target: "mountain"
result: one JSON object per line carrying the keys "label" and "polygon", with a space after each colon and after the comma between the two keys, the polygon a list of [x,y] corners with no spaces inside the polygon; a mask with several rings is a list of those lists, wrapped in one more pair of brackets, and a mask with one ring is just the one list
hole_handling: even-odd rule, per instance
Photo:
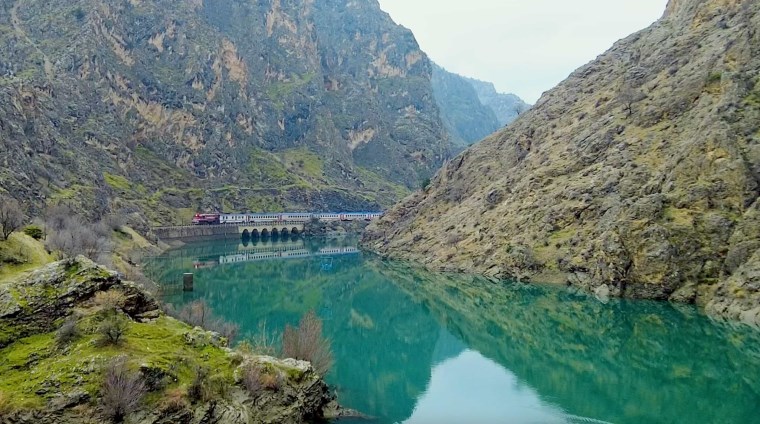
{"label": "mountain", "polygon": [[465,147],[474,143],[497,131],[501,126],[493,110],[482,103],[472,84],[465,78],[457,74],[452,73],[433,63],[432,84],[434,97],[440,111],[441,118],[455,145]]}
{"label": "mountain", "polygon": [[395,24],[376,1],[191,0],[180,2],[165,0],[4,0],[0,6],[0,115],[0,188],[23,202],[35,213],[47,204],[63,201],[94,216],[109,211],[142,211],[152,223],[184,222],[194,210],[376,209],[394,202],[438,168],[449,153],[448,137],[439,118],[430,83],[432,66],[409,30]]}
{"label": "mountain", "polygon": [[619,41],[611,49],[572,74],[511,125],[448,162],[434,178],[430,187],[405,199],[367,230],[363,244],[386,256],[416,260],[431,268],[480,273],[495,277],[567,284],[599,295],[695,302],[714,314],[760,324],[760,70],[760,3],[750,0],[670,0],[664,17],[647,29]]}
{"label": "mountain", "polygon": [[505,126],[511,123],[519,117],[523,113],[530,109],[531,105],[528,104],[515,94],[497,92],[493,83],[481,81],[476,79],[466,78],[475,90],[480,102],[493,110],[501,127]]}
{"label": "mountain", "polygon": [[517,96],[513,94],[498,93],[493,84],[451,73],[433,62],[432,83],[433,93],[440,112],[441,118],[451,138],[452,143],[460,148],[468,146],[492,134],[502,127],[512,122],[521,114],[531,107]]}

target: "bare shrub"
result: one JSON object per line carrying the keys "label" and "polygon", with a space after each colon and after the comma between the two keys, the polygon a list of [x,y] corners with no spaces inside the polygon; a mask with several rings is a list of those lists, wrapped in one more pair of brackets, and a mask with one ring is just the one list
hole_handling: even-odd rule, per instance
{"label": "bare shrub", "polygon": [[10,234],[17,230],[23,225],[25,218],[23,211],[18,201],[12,198],[4,196],[0,196],[0,236],[6,241]]}
{"label": "bare shrub", "polygon": [[252,398],[255,398],[262,393],[264,387],[261,381],[261,371],[260,367],[256,365],[251,364],[242,369],[242,383]]}
{"label": "bare shrub", "polygon": [[271,334],[267,331],[267,325],[265,320],[259,324],[258,332],[238,344],[237,348],[240,352],[251,355],[253,354],[273,356],[278,356],[278,339],[277,335]]}
{"label": "bare shrub", "polygon": [[189,402],[187,401],[185,392],[180,388],[166,390],[164,397],[159,404],[159,410],[165,414],[173,414],[184,410],[189,407]]}
{"label": "bare shrub", "polygon": [[65,227],[69,218],[75,214],[68,206],[61,204],[50,206],[45,212],[45,222],[48,232],[54,232],[59,231]]}
{"label": "bare shrub", "polygon": [[208,368],[197,365],[194,369],[194,376],[192,381],[187,390],[188,397],[192,403],[203,402],[227,398],[229,394],[229,390],[230,384],[221,374],[211,375]]}
{"label": "bare shrub", "polygon": [[93,260],[102,260],[111,250],[110,232],[104,224],[90,224],[64,207],[57,207],[48,212],[47,223],[48,231],[47,246],[49,250],[58,252],[65,257],[73,257],[81,254]]}
{"label": "bare shrub", "polygon": [[106,367],[104,378],[101,388],[101,408],[104,415],[113,422],[120,423],[129,413],[137,408],[146,392],[146,388],[139,373],[134,371],[129,370],[126,359],[123,355],[112,360]]}
{"label": "bare shrub", "polygon": [[226,321],[219,319],[212,321],[210,329],[222,335],[227,341],[230,346],[236,338],[239,332],[239,325],[237,324]]}
{"label": "bare shrub", "polygon": [[65,320],[61,326],[56,332],[56,341],[59,346],[62,346],[67,344],[79,337],[80,333],[77,327],[77,317],[73,315]]}
{"label": "bare shrub", "polygon": [[280,390],[283,384],[283,376],[278,372],[274,370],[265,370],[265,372],[261,374],[260,380],[263,387],[269,390],[276,391]]}
{"label": "bare shrub", "polygon": [[177,309],[171,305],[166,305],[164,309],[168,315],[194,326],[198,326],[207,330],[216,332],[225,337],[231,346],[239,331],[239,326],[235,324],[214,316],[212,310],[204,300],[198,300]]}
{"label": "bare shrub", "polygon": [[192,403],[194,403],[205,400],[208,396],[207,389],[208,391],[208,376],[209,372],[207,368],[198,366],[196,366],[194,370],[194,376],[192,381],[187,390],[188,397]]}
{"label": "bare shrub", "polygon": [[194,326],[205,328],[210,321],[212,316],[212,310],[204,300],[196,300],[180,309],[178,318]]}
{"label": "bare shrub", "polygon": [[108,313],[114,313],[123,308],[126,302],[126,296],[121,291],[115,290],[111,290],[107,291],[96,292],[93,302],[101,311]]}
{"label": "bare shrub", "polygon": [[283,356],[311,362],[314,369],[319,375],[325,375],[329,370],[334,362],[329,340],[322,335],[322,322],[317,316],[314,311],[310,311],[302,317],[297,328],[287,325],[283,334],[282,341],[282,350]]}
{"label": "bare shrub", "polygon": [[125,334],[128,329],[128,322],[126,318],[117,314],[113,314],[108,316],[103,320],[98,328],[98,332],[101,336],[101,343],[104,345],[117,345],[122,342]]}

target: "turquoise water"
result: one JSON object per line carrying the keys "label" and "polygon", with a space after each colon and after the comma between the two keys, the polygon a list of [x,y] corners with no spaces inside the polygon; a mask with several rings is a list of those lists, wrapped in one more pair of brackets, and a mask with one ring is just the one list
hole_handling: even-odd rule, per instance
{"label": "turquoise water", "polygon": [[[203,298],[217,314],[240,325],[243,338],[257,333],[263,324],[274,333],[288,324],[296,324],[301,315],[312,308],[324,321],[325,334],[331,339],[335,363],[327,379],[343,405],[377,418],[369,422],[422,424],[447,423],[760,423],[760,331],[710,320],[691,307],[643,301],[612,301],[606,304],[565,289],[513,283],[495,283],[475,277],[431,273],[354,251],[352,241],[326,242],[292,239],[274,242],[220,242],[189,245],[157,258],[146,267],[168,287],[167,301],[180,304]],[[183,272],[195,272],[195,292],[173,291]]]}

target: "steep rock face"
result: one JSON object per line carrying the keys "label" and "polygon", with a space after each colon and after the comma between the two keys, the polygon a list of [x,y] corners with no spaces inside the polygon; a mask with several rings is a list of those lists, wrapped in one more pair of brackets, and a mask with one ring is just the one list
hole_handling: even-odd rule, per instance
{"label": "steep rock face", "polygon": [[501,126],[493,110],[482,103],[474,88],[467,79],[459,75],[449,72],[433,63],[432,86],[435,99],[440,111],[441,118],[451,137],[452,143],[459,146],[467,146],[482,139],[498,130]]}
{"label": "steep rock face", "polygon": [[122,282],[115,272],[105,270],[86,258],[81,256],[75,259],[57,262],[40,268],[24,278],[12,284],[0,284],[0,349],[14,341],[33,334],[55,330],[57,321],[71,313],[72,308],[93,297],[96,292],[105,291],[116,285],[126,298],[125,313],[136,319],[143,315],[153,313],[159,309],[157,302],[132,283]]}
{"label": "steep rock face", "polygon": [[528,104],[515,94],[497,92],[493,83],[467,78],[467,80],[475,90],[480,101],[494,112],[501,127],[510,124],[515,120],[523,113],[530,109],[531,105]]}
{"label": "steep rock face", "polygon": [[665,16],[651,27],[625,39],[543,96],[536,106],[509,127],[451,160],[437,175],[428,191],[410,196],[369,229],[363,243],[370,248],[389,256],[415,259],[430,267],[483,273],[492,276],[567,283],[589,290],[620,296],[695,302],[708,306],[708,311],[752,322],[760,321],[760,286],[757,273],[760,244],[760,32],[760,3],[748,0],[672,0]]}
{"label": "steep rock face", "polygon": [[178,212],[200,208],[232,210],[274,210],[286,208],[375,208],[393,201],[440,165],[448,153],[448,140],[439,118],[430,83],[431,65],[408,30],[394,24],[375,1],[281,1],[196,0],[178,3],[165,0],[128,0],[22,1],[4,0],[0,9],[0,95],[7,100],[0,105],[1,148],[0,187],[37,208],[46,202],[64,200],[96,213],[111,209],[142,209],[158,222],[167,222]]}

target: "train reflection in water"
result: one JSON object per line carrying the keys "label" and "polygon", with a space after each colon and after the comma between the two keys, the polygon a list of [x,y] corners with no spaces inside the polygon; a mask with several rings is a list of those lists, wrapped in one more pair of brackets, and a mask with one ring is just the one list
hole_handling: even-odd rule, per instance
{"label": "train reflection in water", "polygon": [[292,240],[270,240],[254,242],[241,242],[234,250],[230,248],[228,252],[221,252],[212,256],[201,257],[193,261],[193,269],[211,268],[217,266],[247,262],[280,259],[295,259],[311,257],[318,257],[329,258],[335,256],[357,254],[361,251],[355,246],[328,246],[310,249],[302,239]]}

